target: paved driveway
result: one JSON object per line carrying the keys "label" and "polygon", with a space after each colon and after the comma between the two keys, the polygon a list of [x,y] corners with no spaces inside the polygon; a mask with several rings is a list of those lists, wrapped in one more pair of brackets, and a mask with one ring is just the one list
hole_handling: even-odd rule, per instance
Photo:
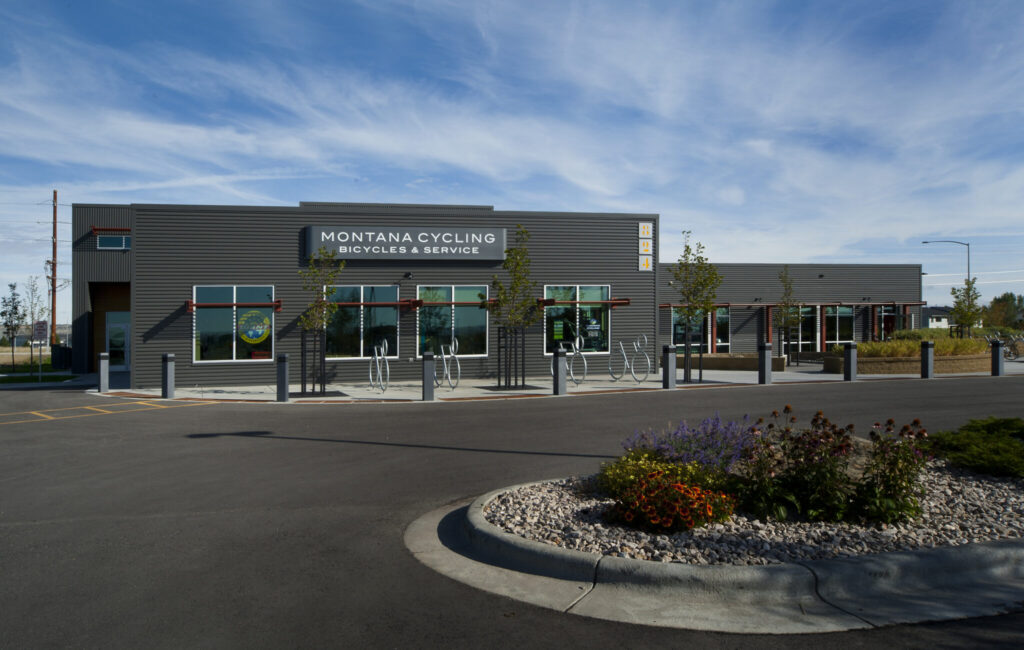
{"label": "paved driveway", "polygon": [[[863,435],[873,421],[891,416],[902,422],[919,416],[930,430],[957,426],[973,416],[1023,416],[1024,376],[727,388],[440,404],[189,404],[148,400],[149,409],[123,405],[134,401],[63,391],[2,392],[0,400],[0,648],[75,647],[659,647],[759,647],[798,644],[933,646],[1020,642],[1024,614],[850,633],[827,637],[741,637],[629,626],[556,613],[480,592],[443,577],[418,563],[402,545],[404,527],[429,510],[512,483],[590,472],[620,451],[619,442],[636,430],[719,413],[728,418],[764,414],[789,402],[804,417],[821,408],[837,422],[855,422]],[[15,417],[11,413],[56,413],[93,413],[75,418]]]}

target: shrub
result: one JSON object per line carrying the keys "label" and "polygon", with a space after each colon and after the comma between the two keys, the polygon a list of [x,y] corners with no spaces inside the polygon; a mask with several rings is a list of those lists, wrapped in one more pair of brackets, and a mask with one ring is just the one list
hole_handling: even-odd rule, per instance
{"label": "shrub", "polygon": [[796,433],[790,433],[786,451],[786,470],[781,479],[787,491],[796,496],[801,514],[811,520],[840,521],[845,514],[852,488],[847,472],[852,445],[851,434],[853,429],[852,425],[843,428],[833,424],[819,410],[811,422],[811,427]]}
{"label": "shrub", "polygon": [[1001,418],[991,417],[986,419],[972,420],[955,432],[940,432],[929,438],[927,448],[937,456],[943,457],[953,464],[970,470],[991,475],[1024,478],[1024,420],[1017,418]]}
{"label": "shrub", "polygon": [[948,329],[928,328],[920,328],[922,329],[899,330],[892,332],[892,339],[897,340],[907,340],[919,342],[923,340],[936,340],[944,338],[950,338],[950,333]]}
{"label": "shrub", "polygon": [[697,478],[696,467],[680,464],[665,460],[659,453],[646,449],[633,449],[614,462],[603,464],[596,478],[597,489],[613,499],[620,499],[640,481],[652,473],[659,472],[676,482],[687,483],[695,483]]}
{"label": "shrub", "polygon": [[[901,339],[892,341],[878,342],[880,341],[858,343],[857,351],[858,357],[884,357],[888,358],[897,357],[914,357],[919,358],[921,351],[920,340]],[[950,356],[980,354],[984,354],[989,344],[984,339],[964,339],[944,337],[935,339],[934,356]],[[830,351],[834,354],[843,354],[843,345],[834,345]]]}
{"label": "shrub", "polygon": [[684,420],[674,429],[658,432],[651,430],[639,434],[622,444],[628,452],[649,451],[664,460],[690,468],[690,481],[709,489],[721,489],[725,484],[729,474],[747,454],[747,450],[755,441],[754,427],[745,419],[741,422],[725,422],[717,415],[702,421],[697,427],[690,427]]}
{"label": "shrub", "polygon": [[875,522],[894,523],[920,514],[919,498],[922,494],[919,476],[929,458],[922,448],[922,442],[928,435],[917,418],[912,424],[903,426],[898,434],[894,434],[894,421],[890,418],[883,429],[881,424],[876,423],[870,435],[872,443],[871,457],[857,486],[855,498],[855,510],[861,518]]}
{"label": "shrub", "polygon": [[734,503],[732,498],[725,494],[678,482],[666,473],[655,471],[639,481],[624,493],[613,510],[616,517],[627,524],[659,532],[669,532],[685,530],[727,520],[733,513]]}

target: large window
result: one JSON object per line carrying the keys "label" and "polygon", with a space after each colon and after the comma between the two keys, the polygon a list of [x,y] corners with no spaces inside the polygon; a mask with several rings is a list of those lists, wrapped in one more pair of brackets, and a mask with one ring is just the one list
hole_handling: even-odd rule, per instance
{"label": "large window", "polygon": [[[730,349],[730,313],[728,307],[720,307],[715,309],[715,351],[719,353],[728,353]],[[699,335],[700,351],[708,352],[711,332],[711,317],[697,317],[701,324],[699,333],[696,325],[690,327],[691,344],[697,344]],[[672,323],[673,345],[681,346],[685,344],[686,333],[685,320],[678,308],[673,308],[672,313]]]}
{"label": "large window", "polygon": [[326,355],[328,359],[362,358],[372,356],[374,347],[382,346],[386,341],[388,357],[398,357],[398,287],[394,285],[376,286],[333,286],[326,289],[328,299],[339,304],[326,328]]}
{"label": "large window", "polygon": [[608,352],[610,340],[610,285],[554,285],[545,287],[544,299],[554,299],[556,304],[545,308],[545,354],[551,354],[563,344],[567,346],[578,337],[582,337],[582,352]]}
{"label": "large window", "polygon": [[854,308],[850,306],[827,306],[825,310],[825,322],[826,342],[827,346],[850,342],[854,342]]}
{"label": "large window", "polygon": [[486,285],[459,286],[455,285],[419,286],[417,297],[425,303],[418,309],[418,355],[430,350],[436,355],[441,354],[441,345],[451,345],[454,340],[458,342],[457,353],[461,356],[486,356],[488,352],[488,310],[480,306],[482,301],[487,299],[488,289]]}
{"label": "large window", "polygon": [[809,352],[816,351],[819,339],[816,310],[814,306],[803,306],[799,308],[799,324],[795,326],[789,332],[782,334],[786,352],[793,351]]}
{"label": "large window", "polygon": [[225,285],[220,286],[196,286],[193,291],[194,311],[194,360],[198,362],[215,361],[273,361],[274,303],[274,286],[239,286]]}

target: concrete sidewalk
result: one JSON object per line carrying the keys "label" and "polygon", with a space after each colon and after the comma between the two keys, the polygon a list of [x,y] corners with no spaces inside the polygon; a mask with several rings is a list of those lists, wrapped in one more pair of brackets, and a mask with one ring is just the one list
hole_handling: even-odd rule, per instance
{"label": "concrete sidewalk", "polygon": [[[420,401],[422,397],[422,384],[417,381],[393,381],[384,392],[372,386],[367,382],[355,384],[328,384],[324,396],[314,392],[310,384],[307,395],[301,395],[301,385],[292,384],[289,388],[291,402],[356,402],[379,401],[391,402]],[[463,378],[453,390],[445,383],[435,389],[435,400],[441,402],[489,399],[507,399],[552,396],[553,384],[551,376],[534,376],[527,379],[527,387],[505,390],[496,388],[496,380]],[[179,399],[191,399],[268,402],[276,400],[277,390],[275,385],[249,386],[186,386],[178,383],[174,396]],[[653,390],[661,390],[661,375],[653,372],[644,382],[637,382],[628,376],[613,382],[605,368],[594,368],[579,385],[567,380],[568,395]],[[677,371],[677,390],[709,389],[740,385],[757,385],[758,379],[757,371],[704,370],[702,383],[697,383],[698,373],[695,368],[692,374],[695,383],[682,384],[682,370]],[[776,384],[803,383],[843,382],[843,375],[822,373],[821,365],[805,364],[798,366],[790,366],[784,372],[773,372],[772,382]],[[115,380],[112,374],[110,395],[121,397],[138,396],[147,398],[160,396],[160,389],[127,389],[126,376]],[[918,374],[896,375],[859,375],[857,381],[921,380]],[[1024,375],[1024,360],[1005,362],[1006,375]],[[989,372],[951,375],[936,375],[935,379],[976,376],[988,376]],[[75,381],[79,385],[96,385],[95,375],[86,375]]]}
{"label": "concrete sidewalk", "polygon": [[734,633],[824,633],[928,621],[938,621],[997,614],[1018,608],[1024,597],[1024,540],[1017,539],[970,545],[763,566],[703,566],[635,560],[569,550],[511,535],[486,521],[483,512],[488,502],[514,486],[490,492],[468,505],[457,504],[431,512],[410,525],[405,534],[406,547],[424,564],[451,578],[483,590],[550,609],[600,619],[654,626]]}

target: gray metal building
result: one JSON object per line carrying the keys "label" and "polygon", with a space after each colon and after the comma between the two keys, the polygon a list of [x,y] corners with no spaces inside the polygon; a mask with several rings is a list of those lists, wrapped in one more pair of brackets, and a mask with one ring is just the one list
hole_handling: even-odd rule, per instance
{"label": "gray metal building", "polygon": [[[657,264],[658,215],[497,211],[489,206],[301,203],[296,207],[77,204],[73,206],[73,371],[93,371],[98,352],[110,352],[112,369],[129,370],[133,388],[159,387],[162,353],[175,353],[178,386],[274,384],[276,355],[289,353],[292,382],[299,382],[300,317],[312,299],[298,275],[316,243],[336,248],[347,263],[329,293],[340,306],[327,332],[327,376],[333,382],[365,382],[374,349],[386,343],[392,379],[418,379],[422,352],[458,341],[463,376],[493,376],[497,370],[498,328],[491,313],[480,307],[480,296],[491,299],[491,277],[508,278],[502,268],[505,245],[512,245],[518,224],[530,231],[531,276],[545,315],[526,334],[528,375],[548,374],[552,350],[580,337],[584,353],[604,369],[609,352],[646,334],[649,354],[678,338],[673,306],[678,301],[669,265]],[[806,312],[799,344],[803,351],[820,350],[832,343],[882,337],[894,327],[920,327],[920,265],[789,265],[795,294]],[[772,340],[770,310],[780,297],[779,264],[722,264],[717,314],[707,319],[704,335],[708,352],[750,353],[760,340]]]}

